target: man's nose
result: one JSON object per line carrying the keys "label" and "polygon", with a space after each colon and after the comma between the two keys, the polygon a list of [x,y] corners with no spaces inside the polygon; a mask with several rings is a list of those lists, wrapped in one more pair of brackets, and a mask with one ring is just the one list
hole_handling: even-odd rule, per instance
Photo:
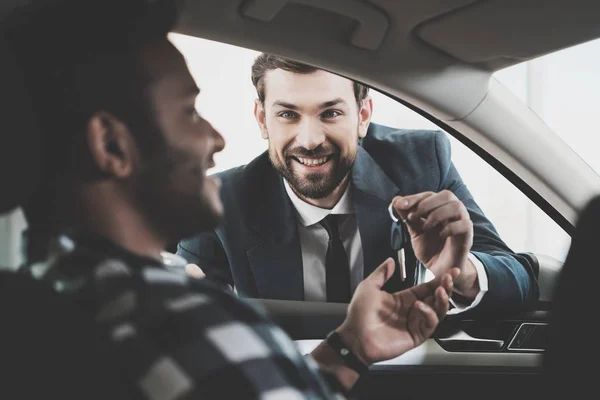
{"label": "man's nose", "polygon": [[313,122],[312,120],[307,118],[302,121],[297,127],[297,132],[296,141],[300,146],[309,150],[313,150],[322,144],[326,139],[326,135],[320,127],[318,123]]}
{"label": "man's nose", "polygon": [[209,124],[209,128],[212,134],[213,141],[214,147],[214,152],[217,153],[223,150],[225,146],[225,140],[223,136],[211,125],[213,124],[207,123]]}

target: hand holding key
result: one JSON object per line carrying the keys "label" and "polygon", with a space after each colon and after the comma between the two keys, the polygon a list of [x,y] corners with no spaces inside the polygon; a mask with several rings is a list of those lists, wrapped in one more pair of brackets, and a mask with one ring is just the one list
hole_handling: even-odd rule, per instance
{"label": "hand holding key", "polygon": [[473,225],[466,207],[451,191],[446,190],[439,193],[426,192],[408,196],[397,196],[392,201],[393,210],[406,226],[415,255],[420,262],[436,276],[441,276],[456,267],[460,269],[461,273],[455,282],[455,291],[460,294],[469,298],[474,297],[479,291],[475,266],[469,261],[468,257],[473,241]]}

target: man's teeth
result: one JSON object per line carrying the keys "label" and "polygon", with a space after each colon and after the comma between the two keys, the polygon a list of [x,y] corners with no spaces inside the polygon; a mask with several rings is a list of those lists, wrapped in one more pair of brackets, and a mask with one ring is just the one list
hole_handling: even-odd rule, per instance
{"label": "man's teeth", "polygon": [[328,159],[327,157],[323,157],[323,158],[316,159],[298,158],[298,159],[300,162],[301,163],[308,166],[316,166],[324,164]]}

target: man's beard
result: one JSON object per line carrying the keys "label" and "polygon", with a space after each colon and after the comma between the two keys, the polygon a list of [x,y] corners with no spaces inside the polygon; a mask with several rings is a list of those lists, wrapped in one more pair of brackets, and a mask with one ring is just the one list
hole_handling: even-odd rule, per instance
{"label": "man's beard", "polygon": [[[284,149],[283,153],[284,163],[280,161],[274,151],[269,150],[269,155],[272,165],[283,177],[294,191],[296,193],[302,197],[310,199],[323,199],[330,195],[342,182],[350,172],[354,163],[356,157],[356,153],[349,157],[342,157],[340,150],[337,146],[333,145],[333,152],[320,146],[313,150],[308,150],[304,148]],[[325,154],[332,154],[331,162],[334,164],[328,173],[310,173],[303,176],[297,175],[293,169],[294,157],[319,157]]]}
{"label": "man's beard", "polygon": [[[133,195],[137,204],[144,213],[151,224],[153,229],[170,241],[176,241],[215,228],[221,221],[223,217],[214,211],[207,196],[204,192],[206,178],[201,167],[188,167],[197,163],[189,160],[191,156],[183,151],[165,147],[161,154],[153,157],[146,162],[136,180]],[[202,194],[188,189],[192,187],[202,188]]]}

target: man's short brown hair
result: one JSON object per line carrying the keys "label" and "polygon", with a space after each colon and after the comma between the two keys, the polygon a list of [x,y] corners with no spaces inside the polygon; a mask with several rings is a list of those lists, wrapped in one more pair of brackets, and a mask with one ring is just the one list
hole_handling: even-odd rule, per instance
{"label": "man's short brown hair", "polygon": [[[312,73],[319,70],[319,68],[306,64],[275,55],[266,53],[261,53],[255,60],[252,66],[252,81],[256,89],[260,102],[264,104],[265,96],[265,82],[264,78],[267,72],[277,69],[281,69],[290,72],[304,74]],[[355,99],[360,110],[363,101],[367,96],[369,91],[368,87],[357,82],[353,81]]]}

